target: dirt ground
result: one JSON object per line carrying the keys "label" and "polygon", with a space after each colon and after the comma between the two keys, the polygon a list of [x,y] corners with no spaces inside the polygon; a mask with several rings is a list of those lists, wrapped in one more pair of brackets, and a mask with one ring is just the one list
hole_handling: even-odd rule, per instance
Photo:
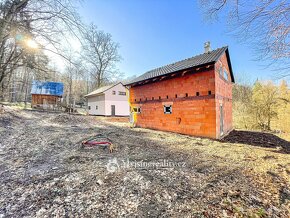
{"label": "dirt ground", "polygon": [[[130,128],[127,122],[117,119],[17,110],[6,107],[6,112],[0,115],[0,217],[129,217],[290,217],[290,156],[288,152],[289,142],[268,138],[261,142],[257,136],[252,144],[238,139],[237,134],[248,135],[248,133],[235,133],[234,136],[222,141],[198,138],[177,134],[137,128]],[[115,149],[112,154],[105,148],[81,148],[81,141],[100,133],[114,144]]]}

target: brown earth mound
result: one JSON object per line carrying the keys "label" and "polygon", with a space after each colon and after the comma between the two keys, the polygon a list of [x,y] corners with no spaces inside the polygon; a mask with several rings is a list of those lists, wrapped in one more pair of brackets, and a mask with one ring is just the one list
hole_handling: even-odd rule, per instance
{"label": "brown earth mound", "polygon": [[268,133],[261,132],[245,131],[241,131],[233,130],[231,133],[222,139],[221,138],[221,142],[240,143],[256,146],[271,148],[275,148],[280,147],[283,149],[281,151],[286,153],[290,153],[290,142],[280,138],[278,136]]}

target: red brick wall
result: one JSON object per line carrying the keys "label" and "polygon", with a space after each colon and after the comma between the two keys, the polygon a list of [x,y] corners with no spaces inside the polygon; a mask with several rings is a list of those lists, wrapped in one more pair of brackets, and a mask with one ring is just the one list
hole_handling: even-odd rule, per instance
{"label": "red brick wall", "polygon": [[[183,76],[178,77],[131,88],[130,91],[130,98],[131,106],[141,106],[141,113],[137,115],[137,119],[136,126],[175,132],[192,135],[216,138],[216,125],[215,102],[214,96],[215,90],[214,68],[201,72],[191,72],[187,73]],[[172,114],[164,114],[164,105],[172,105]],[[195,96],[198,91],[200,96]],[[210,97],[208,91],[212,92]],[[185,96],[187,92],[188,97]],[[161,100],[158,99],[160,95]]]}
{"label": "red brick wall", "polygon": [[[227,62],[226,55],[223,55],[220,60],[212,68],[203,68],[198,71],[187,72],[184,76],[173,77],[169,79],[165,79],[160,81],[132,87],[130,89],[130,103],[132,107],[137,106],[141,106],[141,113],[136,114],[136,126],[141,127],[181,133],[190,135],[214,138],[220,138],[220,103],[224,108],[224,134],[232,129],[232,84],[219,76],[218,69],[220,65],[226,69],[230,81],[230,76]],[[164,105],[172,105],[172,114],[164,114]],[[195,95],[199,91],[199,96]],[[211,95],[208,94],[211,90]],[[188,97],[185,96],[187,92]]]}
{"label": "red brick wall", "polygon": [[[215,65],[215,71],[216,103],[216,108],[217,114],[216,118],[217,134],[217,138],[219,138],[221,133],[220,128],[220,107],[221,103],[223,105],[224,127],[224,134],[232,130],[233,126],[232,125],[232,85],[231,81],[232,79],[230,73],[226,56],[226,54],[225,53]],[[223,69],[223,73],[225,69],[228,75],[228,81],[224,79],[224,77],[219,75],[219,71],[220,65]]]}

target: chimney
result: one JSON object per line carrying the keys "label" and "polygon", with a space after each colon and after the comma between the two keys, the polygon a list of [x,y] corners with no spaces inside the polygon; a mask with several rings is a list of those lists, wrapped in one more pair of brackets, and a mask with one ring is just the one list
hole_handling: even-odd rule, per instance
{"label": "chimney", "polygon": [[204,45],[205,53],[209,53],[211,51],[210,42],[211,41],[208,41],[204,43]]}

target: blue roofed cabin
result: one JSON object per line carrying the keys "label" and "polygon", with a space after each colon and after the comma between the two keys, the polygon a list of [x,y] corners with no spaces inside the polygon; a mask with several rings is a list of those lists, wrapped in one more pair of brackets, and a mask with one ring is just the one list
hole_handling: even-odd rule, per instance
{"label": "blue roofed cabin", "polygon": [[63,83],[58,82],[38,81],[34,80],[32,83],[31,96],[32,94],[32,100],[31,104],[32,108],[36,108],[47,109],[47,110],[52,109],[50,110],[61,109],[60,104],[62,99],[64,87]]}

